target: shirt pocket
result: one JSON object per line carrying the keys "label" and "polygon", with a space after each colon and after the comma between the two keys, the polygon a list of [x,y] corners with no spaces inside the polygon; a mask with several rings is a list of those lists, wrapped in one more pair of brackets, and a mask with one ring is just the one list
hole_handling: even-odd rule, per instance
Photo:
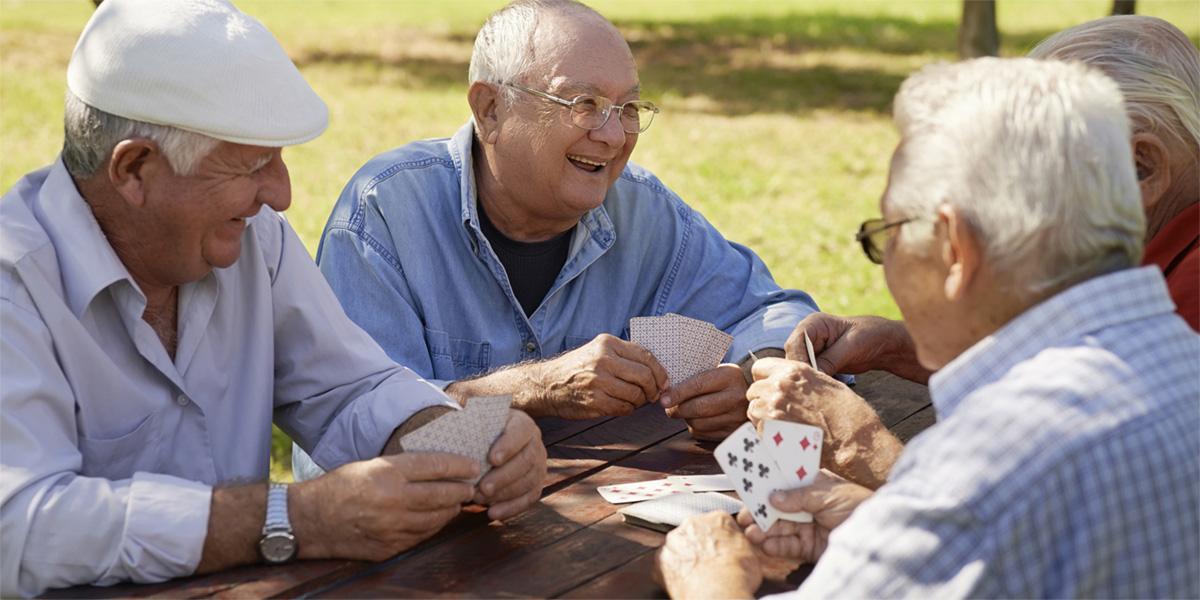
{"label": "shirt pocket", "polygon": [[157,472],[161,453],[160,444],[162,437],[162,420],[166,411],[179,409],[174,406],[166,406],[148,415],[128,433],[112,439],[100,439],[87,437],[81,432],[79,438],[79,447],[82,457],[82,475],[115,480],[128,479],[137,471]]}
{"label": "shirt pocket", "polygon": [[425,327],[424,333],[434,372],[434,379],[457,379],[487,371],[490,367],[490,343],[451,337],[448,333]]}

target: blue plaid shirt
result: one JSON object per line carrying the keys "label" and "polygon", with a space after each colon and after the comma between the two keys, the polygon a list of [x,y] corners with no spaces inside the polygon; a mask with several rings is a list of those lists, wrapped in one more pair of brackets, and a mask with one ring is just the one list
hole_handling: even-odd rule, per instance
{"label": "blue plaid shirt", "polygon": [[1120,271],[1084,282],[1034,307],[960,355],[931,379],[930,388],[940,422],[909,443],[889,481],[832,534],[828,549],[799,591],[802,596],[873,597],[1200,597],[1200,338],[1176,315],[1160,272],[1154,267]]}

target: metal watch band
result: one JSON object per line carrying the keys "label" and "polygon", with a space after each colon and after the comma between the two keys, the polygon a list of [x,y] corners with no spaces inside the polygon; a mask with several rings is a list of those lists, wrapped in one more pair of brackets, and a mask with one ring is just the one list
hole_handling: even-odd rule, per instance
{"label": "metal watch band", "polygon": [[290,533],[292,530],[288,516],[287,497],[287,484],[279,483],[271,483],[268,490],[266,516],[263,531],[264,535],[271,531],[285,531]]}

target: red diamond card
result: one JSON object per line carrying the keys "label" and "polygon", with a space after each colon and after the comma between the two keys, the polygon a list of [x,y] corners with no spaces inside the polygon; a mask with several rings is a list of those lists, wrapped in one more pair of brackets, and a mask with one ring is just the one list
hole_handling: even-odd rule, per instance
{"label": "red diamond card", "polygon": [[779,466],[786,481],[788,489],[806,486],[813,482],[820,467],[821,448],[823,441],[823,431],[818,427],[804,424],[773,420],[768,420],[763,423],[763,445]]}

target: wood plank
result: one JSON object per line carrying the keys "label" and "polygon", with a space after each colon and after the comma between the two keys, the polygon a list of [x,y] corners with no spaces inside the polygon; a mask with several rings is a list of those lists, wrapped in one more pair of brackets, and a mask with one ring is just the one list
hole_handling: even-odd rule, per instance
{"label": "wood plank", "polygon": [[552,492],[606,465],[633,455],[644,449],[687,430],[684,421],[667,417],[660,405],[645,405],[627,416],[611,419],[548,446],[548,475],[545,487]]}
{"label": "wood plank", "polygon": [[[701,463],[712,464],[711,453],[680,432],[668,441],[625,459],[547,496],[539,505],[503,524],[493,523],[377,573],[317,593],[340,597],[463,595],[553,595],[616,566],[656,539],[657,533],[646,530],[625,536],[625,529],[640,529],[621,525],[616,506],[606,503],[595,491],[596,486],[661,477]],[[584,533],[596,524],[613,519],[621,534],[605,530],[603,535]],[[554,552],[569,552],[572,558],[544,554],[547,548],[558,546]],[[538,568],[527,558],[533,555],[546,564]],[[556,573],[571,564],[570,573]]]}
{"label": "wood plank", "polygon": [[902,442],[906,443],[918,434],[932,426],[936,423],[936,412],[933,406],[930,405],[908,417],[890,429]]}
{"label": "wood plank", "polygon": [[535,418],[535,421],[542,433],[543,443],[548,447],[561,441],[613,419],[612,417],[584,420],[567,420],[554,417]]}
{"label": "wood plank", "polygon": [[885,425],[890,429],[911,415],[930,405],[930,399],[927,386],[907,380],[884,371],[871,371],[856,376],[854,391],[864,398],[876,411]]}
{"label": "wood plank", "polygon": [[[657,581],[654,574],[657,549],[649,549],[632,560],[572,589],[557,597],[566,598],[610,598],[633,599],[667,598],[666,591]],[[795,591],[812,570],[813,565],[794,566],[786,561],[766,560],[764,566],[764,582],[755,593],[757,597]]]}

